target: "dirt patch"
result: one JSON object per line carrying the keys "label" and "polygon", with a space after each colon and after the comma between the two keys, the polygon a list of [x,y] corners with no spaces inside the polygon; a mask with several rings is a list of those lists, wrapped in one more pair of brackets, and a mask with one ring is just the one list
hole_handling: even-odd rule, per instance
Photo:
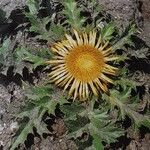
{"label": "dirt patch", "polygon": [[23,8],[21,7],[25,6],[25,4],[26,0],[1,0],[0,3],[0,9],[2,9],[6,14],[6,18],[8,18],[13,10]]}
{"label": "dirt patch", "polygon": [[143,25],[142,30],[143,30],[140,36],[142,37],[145,42],[146,42],[149,47],[150,47],[150,1],[148,0],[142,0],[140,1],[141,7],[140,5],[141,8],[140,9],[143,19]]}
{"label": "dirt patch", "polygon": [[140,16],[138,8],[137,1],[135,0],[114,0],[116,1],[110,0],[99,0],[99,3],[106,12],[112,15],[114,21],[116,22],[117,26],[121,26],[125,27],[129,25],[129,22],[136,21],[137,23],[137,20]]}
{"label": "dirt patch", "polygon": [[150,140],[150,134],[148,134],[148,133],[144,135],[145,136],[141,138],[139,135],[139,133],[135,131],[134,132],[130,130],[128,133],[130,138],[132,138],[132,139],[128,146],[127,146],[126,150],[149,150]]}
{"label": "dirt patch", "polygon": [[[18,128],[18,123],[15,119],[14,121],[15,114],[17,114],[20,110],[20,106],[21,108],[24,104],[23,94],[21,89],[18,85],[13,82],[12,82],[8,84],[9,85],[2,83],[4,84],[0,84],[0,146],[3,147],[4,150],[8,150],[11,144],[11,140],[13,136]],[[8,79],[6,78],[2,78],[6,80]],[[2,81],[3,83],[3,80]]]}

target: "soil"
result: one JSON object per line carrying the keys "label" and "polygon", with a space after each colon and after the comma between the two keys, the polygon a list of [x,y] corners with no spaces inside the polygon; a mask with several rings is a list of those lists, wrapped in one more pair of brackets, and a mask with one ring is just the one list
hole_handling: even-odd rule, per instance
{"label": "soil", "polygon": [[25,4],[26,0],[12,0],[14,1],[10,0],[1,0],[0,3],[0,9],[2,9],[6,14],[6,18],[8,18],[13,10],[18,9],[19,9],[25,6]]}
{"label": "soil", "polygon": [[135,22],[139,23],[138,19],[140,18],[140,13],[138,9],[137,0],[114,0],[116,1],[110,0],[99,0],[100,5],[102,5],[102,8],[107,11],[107,12],[113,16],[113,20],[115,21],[118,26],[122,26],[124,27],[128,26],[129,22],[133,21],[137,21]]}
{"label": "soil", "polygon": [[[12,140],[12,138],[18,128],[18,123],[14,116],[16,114],[20,111],[20,107],[24,106],[25,104],[24,94],[19,82],[16,81],[16,76],[11,75],[13,74],[11,70],[7,70],[9,71],[5,74],[0,73],[0,150],[9,150]],[[140,33],[138,38],[142,39],[148,48],[150,47],[150,1],[148,0],[99,0],[99,3],[105,11],[112,15],[114,20],[118,26],[122,26],[125,27],[132,21],[136,22]],[[65,138],[65,133],[66,129],[62,119],[58,118],[52,126],[52,127],[55,132],[54,136],[48,135],[41,139],[38,137],[33,137],[31,143],[35,143],[29,148],[32,150],[74,150],[78,149],[74,142]],[[0,20],[0,31],[5,28],[5,34],[13,34],[13,30],[21,23],[24,21],[22,20],[16,23],[16,18],[11,17],[17,12],[18,14],[25,6],[26,0],[0,0],[0,12],[4,12],[2,13],[5,14],[4,20],[10,20],[14,23],[2,24]],[[128,135],[119,141],[118,145],[124,143],[126,146],[125,150],[149,150],[150,142],[150,135],[147,129],[143,128],[142,130],[145,130],[145,133],[134,133],[129,128],[127,132]],[[139,84],[143,86],[147,85],[146,86],[147,92],[150,87],[150,83],[146,82],[150,80],[150,72],[148,72],[148,67],[150,67],[150,62],[145,62],[148,64],[147,71],[141,73],[141,77],[138,76]],[[25,149],[28,144],[22,145],[20,149]],[[36,82],[37,78],[32,78],[33,82]],[[120,149],[118,148],[108,148],[111,149]],[[18,35],[15,32],[14,37]],[[0,35],[0,39],[4,36]],[[39,43],[31,43],[36,45]],[[33,136],[29,134],[30,138]],[[144,80],[142,83],[139,81]]]}
{"label": "soil", "polygon": [[150,25],[149,27],[150,21],[150,9],[149,0],[142,0],[141,2],[141,6],[140,10],[142,14],[143,22],[143,26],[142,30],[143,30],[141,34],[141,38],[145,41],[148,46],[150,47],[150,39],[149,41],[150,37],[150,33],[149,35],[150,31]]}

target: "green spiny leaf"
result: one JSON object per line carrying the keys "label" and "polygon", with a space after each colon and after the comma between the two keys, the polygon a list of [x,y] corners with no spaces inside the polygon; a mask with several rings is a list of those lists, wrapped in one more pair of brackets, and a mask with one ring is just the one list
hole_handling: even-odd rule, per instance
{"label": "green spiny leaf", "polygon": [[16,50],[15,56],[16,60],[17,65],[18,64],[24,61],[27,61],[33,63],[33,66],[32,66],[34,69],[38,66],[44,65],[45,63],[45,62],[44,58],[41,57],[30,53],[28,49],[24,47],[18,47]]}
{"label": "green spiny leaf", "polygon": [[122,77],[118,80],[116,80],[114,84],[117,86],[119,85],[120,86],[125,90],[128,86],[129,87],[133,89],[137,88],[136,87],[136,83],[135,82],[131,80],[126,77]]}
{"label": "green spiny leaf", "polygon": [[[104,112],[101,110],[97,110],[99,109],[95,110],[95,108],[93,111],[89,113],[90,123],[88,126],[90,134],[95,137],[92,137],[97,139],[93,139],[97,141],[99,139],[100,144],[103,141],[107,142],[109,144],[116,141],[116,139],[122,135],[123,135],[123,131],[120,128],[116,127],[112,120],[107,113],[108,112]],[[102,146],[101,144],[97,146]],[[94,140],[93,142],[95,142]]]}
{"label": "green spiny leaf", "polygon": [[77,116],[77,113],[79,116],[80,113],[84,111],[84,107],[79,104],[75,103],[74,103],[70,105],[62,105],[60,109],[62,110],[65,116],[65,120],[67,121],[68,120],[75,120]]}
{"label": "green spiny leaf", "polygon": [[124,119],[125,115],[124,108],[124,102],[125,104],[127,100],[128,101],[130,96],[131,88],[127,88],[121,92],[118,91],[114,89],[112,90],[110,90],[110,96],[109,96],[105,94],[103,94],[103,99],[107,100],[108,102],[109,103],[110,103],[112,109],[116,106],[120,109],[121,115]]}
{"label": "green spiny leaf", "polygon": [[30,99],[35,100],[40,99],[44,97],[51,96],[52,92],[52,88],[51,85],[44,85],[46,86],[42,85],[43,86],[37,86],[27,89],[27,93],[29,93],[25,95],[29,97],[27,98]]}
{"label": "green spiny leaf", "polygon": [[71,138],[71,137],[75,137],[76,138],[82,135],[84,131],[85,133],[87,130],[87,124],[89,123],[89,119],[85,117],[83,117],[77,116],[77,119],[75,120],[69,120],[65,121],[66,125],[68,129],[68,135],[67,136]]}
{"label": "green spiny leaf", "polygon": [[68,137],[77,137],[82,135],[83,131],[85,131],[86,130],[86,126],[89,121],[90,120],[86,117],[82,117],[82,113],[84,113],[85,109],[79,102],[79,104],[77,103],[72,103],[71,105],[67,104],[61,106],[60,108],[64,114],[64,119],[66,124],[68,128]]}
{"label": "green spiny leaf", "polygon": [[10,149],[11,150],[15,150],[19,145],[20,144],[24,142],[27,137],[28,134],[33,132],[33,127],[34,125],[32,121],[29,121],[19,135],[16,139],[14,143],[12,145]]}
{"label": "green spiny leaf", "polygon": [[145,126],[150,129],[150,116],[141,114],[138,112],[134,110],[135,109],[130,106],[132,105],[126,105],[125,107],[124,105],[124,110],[127,115],[132,119],[134,124],[138,127],[142,126],[141,125]]}
{"label": "green spiny leaf", "polygon": [[13,54],[13,50],[16,44],[16,40],[12,41],[11,42],[10,38],[9,38],[5,40],[4,41],[0,47],[0,68],[2,69],[1,72],[1,73],[6,74],[7,74],[7,71],[9,67],[14,65]]}
{"label": "green spiny leaf", "polygon": [[136,58],[143,58],[141,59],[147,58],[150,54],[150,49],[148,48],[144,48],[143,46],[143,48],[136,50],[131,49],[130,51],[130,48],[127,52],[129,56],[130,55],[132,58],[134,56]]}
{"label": "green spiny leaf", "polygon": [[111,23],[110,23],[106,25],[101,29],[101,37],[103,41],[109,41],[113,38],[113,34],[115,30],[115,28],[113,24]]}
{"label": "green spiny leaf", "polygon": [[75,1],[73,0],[65,0],[64,5],[64,9],[63,13],[65,14],[67,18],[66,22],[70,24],[71,26],[72,27],[77,30],[80,31],[81,31],[81,28],[85,20],[80,16],[80,11],[81,11],[78,7],[77,9],[77,5]]}
{"label": "green spiny leaf", "polygon": [[119,109],[121,113],[121,117],[124,118],[125,118],[125,115],[128,115],[136,126],[146,125],[149,129],[149,127],[148,127],[150,122],[149,121],[150,119],[148,115],[144,115],[139,113],[138,111],[138,107],[136,107],[140,104],[139,101],[139,97],[137,96],[133,97],[129,96],[131,95],[131,87],[126,86],[126,88],[125,88],[120,92],[116,90],[110,90],[110,94],[109,96],[103,95],[103,99],[107,100],[111,105],[111,107],[117,106]]}
{"label": "green spiny leaf", "polygon": [[9,47],[11,41],[9,40],[11,39],[6,39],[3,43],[0,48],[0,64],[3,65],[4,64],[5,56],[6,52]]}
{"label": "green spiny leaf", "polygon": [[[29,13],[25,13],[26,17],[28,18],[31,23],[31,27],[29,29],[30,32],[34,32],[38,34],[36,37],[38,39],[40,39],[48,41],[49,44],[51,44],[51,42],[55,42],[55,41],[60,39],[63,38],[65,30],[62,25],[58,23],[59,24],[56,24],[53,22],[51,17],[46,17],[41,19],[36,16]],[[46,27],[49,22],[51,22],[51,24],[49,28],[50,29],[46,29]]]}
{"label": "green spiny leaf", "polygon": [[39,0],[27,0],[26,3],[27,7],[28,5],[29,10],[32,15],[37,15],[39,8]]}
{"label": "green spiny leaf", "polygon": [[14,150],[19,144],[23,143],[26,139],[27,135],[32,132],[34,126],[36,128],[38,133],[41,135],[46,132],[46,133],[50,132],[48,131],[45,124],[43,124],[42,119],[43,115],[47,112],[50,114],[54,114],[55,112],[56,106],[58,103],[62,104],[66,102],[64,101],[59,102],[59,100],[53,99],[53,95],[51,95],[56,93],[51,93],[52,90],[51,85],[47,85],[43,86],[43,85],[35,87],[33,86],[29,87],[28,85],[24,84],[24,89],[28,89],[27,88],[29,89],[25,91],[28,93],[24,94],[27,96],[28,102],[26,105],[25,109],[22,109],[20,114],[18,114],[17,118],[22,118],[20,119],[28,118],[29,121],[28,122],[20,133],[19,135],[12,146],[11,150]]}
{"label": "green spiny leaf", "polygon": [[130,24],[122,34],[123,35],[119,36],[118,41],[116,41],[112,48],[113,48],[113,52],[114,51],[118,49],[122,49],[125,44],[132,45],[133,45],[132,41],[131,40],[131,36],[135,34],[137,31],[137,30],[134,24],[131,24],[131,26]]}
{"label": "green spiny leaf", "polygon": [[[47,40],[50,45],[52,41],[53,42],[62,38],[64,35],[65,30],[64,30],[63,26],[58,23],[54,23],[54,21],[53,14],[50,14],[52,15],[44,18],[39,18],[37,15],[39,7],[35,1],[36,0],[29,0],[28,5],[30,11],[25,13],[26,17],[28,18],[31,24],[31,27],[29,29],[30,32],[34,32],[38,34],[36,37],[38,39]],[[51,23],[49,29],[47,29],[47,24],[50,23]]]}
{"label": "green spiny leaf", "polygon": [[103,147],[102,141],[98,135],[97,134],[93,134],[92,136],[93,138],[93,142],[94,150],[104,150],[104,145]]}
{"label": "green spiny leaf", "polygon": [[91,136],[95,136],[93,138],[93,147],[97,148],[98,150],[98,147],[103,147],[102,142],[103,141],[108,142],[106,143],[111,143],[115,141],[116,141],[116,139],[122,135],[123,135],[123,131],[119,128],[117,128],[108,115],[106,111],[105,113],[102,108],[102,110],[96,109],[94,109],[94,104],[93,102],[89,102],[88,108],[86,108],[84,112],[80,113],[79,113],[76,111],[74,112],[75,118],[71,119],[65,120],[65,122],[68,128],[68,136],[76,138],[82,135],[84,131],[85,132],[89,132]]}
{"label": "green spiny leaf", "polygon": [[17,38],[21,37],[20,36],[18,32],[18,37],[12,40],[9,38],[5,40],[4,41],[1,47],[0,48],[0,61],[1,73],[5,75],[7,75],[7,73],[8,69],[12,66],[15,66],[15,60],[13,56],[14,52],[14,49],[16,45],[17,39]]}

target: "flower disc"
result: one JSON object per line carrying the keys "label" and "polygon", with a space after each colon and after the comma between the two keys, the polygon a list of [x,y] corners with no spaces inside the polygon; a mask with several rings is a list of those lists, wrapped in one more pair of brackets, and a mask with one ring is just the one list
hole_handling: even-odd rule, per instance
{"label": "flower disc", "polygon": [[70,72],[74,78],[75,78],[79,81],[85,82],[89,82],[95,79],[99,76],[101,71],[102,71],[104,64],[104,59],[102,54],[93,47],[89,45],[82,45],[77,47],[76,47],[72,49],[68,55],[67,55],[65,59],[66,61],[66,67],[68,68],[68,72]]}

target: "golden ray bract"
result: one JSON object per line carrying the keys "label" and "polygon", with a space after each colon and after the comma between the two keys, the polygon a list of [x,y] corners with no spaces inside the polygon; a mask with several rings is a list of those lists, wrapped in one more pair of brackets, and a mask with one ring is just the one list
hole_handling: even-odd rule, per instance
{"label": "golden ray bract", "polygon": [[111,51],[111,47],[108,47],[108,42],[104,43],[101,42],[101,38],[100,37],[98,38],[95,31],[93,31],[88,34],[87,33],[79,34],[75,29],[74,32],[76,39],[73,39],[70,35],[66,35],[66,40],[56,43],[54,45],[51,49],[54,53],[54,55],[53,60],[48,61],[52,66],[52,71],[49,75],[52,82],[53,82],[59,86],[64,87],[64,90],[69,89],[69,95],[73,95],[73,96],[75,100],[78,96],[80,100],[87,100],[91,91],[95,94],[93,95],[98,95],[98,94],[101,90],[105,92],[107,91],[107,84],[108,82],[113,83],[113,81],[107,76],[110,75],[115,75],[117,68],[112,66],[107,63],[109,62],[118,59],[118,57],[113,55]]}

